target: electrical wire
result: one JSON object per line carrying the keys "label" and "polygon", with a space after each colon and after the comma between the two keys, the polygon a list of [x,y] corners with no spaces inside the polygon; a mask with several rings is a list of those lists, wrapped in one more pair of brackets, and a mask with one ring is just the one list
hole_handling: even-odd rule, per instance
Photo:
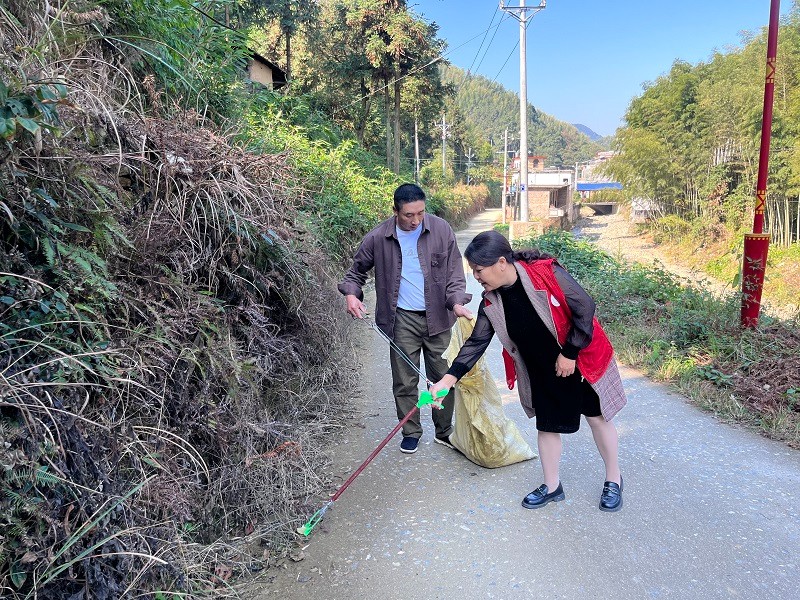
{"label": "electrical wire", "polygon": [[490,30],[494,27],[496,30],[503,22],[503,18],[495,25],[490,27],[474,36],[458,46],[444,53],[425,64],[410,71],[406,74],[400,77],[395,79],[371,92],[362,96],[340,108],[336,109],[334,113],[339,112],[349,107],[375,95],[381,92],[398,81],[400,81],[425,68],[443,59],[448,55],[476,39],[481,35],[485,35]]}
{"label": "electrical wire", "polygon": [[[465,73],[464,77],[456,90],[455,94],[457,97],[464,84],[469,80],[472,75],[472,67],[480,54],[480,52],[489,30],[492,28],[492,23],[494,22],[494,18],[499,10],[499,6],[495,12],[490,23],[489,29],[487,29],[485,33],[484,38],[470,66]],[[508,14],[505,14],[494,28],[494,32],[490,41],[489,42],[476,70],[479,69],[495,37],[499,27],[508,16]]]}
{"label": "electrical wire", "polygon": [[492,81],[492,82],[496,82],[498,77],[499,77],[508,62],[513,54],[516,50],[519,45],[519,41],[517,41],[517,42],[511,51],[503,64],[497,74]]}
{"label": "electrical wire", "polygon": [[[489,31],[499,10],[499,6],[496,8],[489,25],[487,29],[484,33],[484,36],[473,60],[466,72],[468,76],[471,71],[472,71],[472,67],[480,54],[480,53]],[[495,35],[497,30],[495,29]],[[487,48],[488,51],[488,45]]]}
{"label": "electrical wire", "polygon": [[496,28],[490,41],[485,51],[481,60],[475,70],[479,70],[481,66],[483,61],[488,53],[488,51],[492,44],[496,35],[499,30],[499,26],[507,16],[506,14],[498,24],[498,28]]}

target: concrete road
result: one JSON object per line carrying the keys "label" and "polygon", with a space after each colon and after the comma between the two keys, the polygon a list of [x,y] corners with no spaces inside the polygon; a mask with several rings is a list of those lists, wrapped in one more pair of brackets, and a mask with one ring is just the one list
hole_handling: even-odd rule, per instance
{"label": "concrete road", "polygon": [[[637,370],[621,368],[630,403],[615,419],[620,435],[622,469],[625,485],[623,510],[618,513],[600,513],[598,505],[603,479],[603,466],[585,421],[577,434],[565,436],[561,475],[567,500],[530,511],[519,506],[522,498],[542,482],[538,460],[492,470],[476,466],[458,453],[435,443],[428,409],[423,409],[424,434],[416,455],[399,453],[399,434],[342,495],[304,545],[304,560],[268,572],[268,583],[253,590],[253,598],[322,599],[446,600],[555,598],[674,599],[756,598],[795,600],[800,597],[800,453],[749,431],[719,422],[664,386],[650,381]],[[333,444],[331,451],[338,478],[331,489],[332,493],[396,425],[386,342],[364,327],[362,354],[365,396],[362,419]],[[506,414],[514,420],[535,449],[535,423],[525,417],[515,393],[505,388],[499,345],[488,350],[490,367],[502,392]],[[462,250],[476,233],[490,227],[497,212],[480,214],[459,237]],[[475,310],[481,293],[477,283],[468,275]]]}

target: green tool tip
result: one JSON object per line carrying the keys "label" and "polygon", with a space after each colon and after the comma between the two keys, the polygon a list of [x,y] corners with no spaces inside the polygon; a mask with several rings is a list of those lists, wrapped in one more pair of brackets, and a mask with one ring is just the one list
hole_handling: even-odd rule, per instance
{"label": "green tool tip", "polygon": [[436,401],[433,397],[429,390],[425,390],[420,393],[420,397],[417,403],[417,407],[421,408],[422,407],[430,404],[434,404],[441,408],[441,405],[438,401],[438,399],[448,395],[449,390],[445,389],[441,389],[436,394]]}
{"label": "green tool tip", "polygon": [[310,534],[312,527],[307,523],[296,529],[297,533],[304,536],[308,536]]}

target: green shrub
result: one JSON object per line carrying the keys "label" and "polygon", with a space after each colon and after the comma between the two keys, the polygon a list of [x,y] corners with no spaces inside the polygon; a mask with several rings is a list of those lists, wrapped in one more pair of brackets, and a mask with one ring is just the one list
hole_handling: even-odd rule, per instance
{"label": "green shrub", "polygon": [[339,141],[331,126],[321,122],[311,128],[317,132],[312,136],[308,130],[309,126],[295,123],[295,112],[307,113],[304,102],[298,98],[286,99],[270,94],[264,103],[252,103],[246,114],[248,127],[241,137],[250,149],[260,152],[287,153],[298,174],[302,186],[295,189],[294,193],[306,224],[322,242],[335,263],[343,264],[348,261],[365,233],[380,221],[391,214],[393,191],[402,181],[383,166],[378,158],[350,140]]}
{"label": "green shrub", "polygon": [[420,170],[420,178],[422,185],[432,189],[445,189],[455,185],[456,178],[452,167],[446,167],[445,172],[442,172],[441,162],[434,160],[426,163]]}
{"label": "green shrub", "polygon": [[500,232],[504,237],[508,238],[509,234],[510,227],[508,223],[505,224],[501,223],[496,223],[493,227],[494,230]]}
{"label": "green shrub", "polygon": [[483,209],[489,197],[489,191],[487,186],[483,184],[477,185],[467,185],[459,184],[452,187],[436,189],[429,194],[429,210],[448,220],[453,227],[457,228],[464,224],[470,217]]}
{"label": "green shrub", "polygon": [[689,234],[692,229],[692,224],[688,221],[676,215],[666,215],[651,222],[649,227],[653,233],[655,242],[659,243],[675,241]]}
{"label": "green shrub", "polygon": [[58,105],[66,103],[67,89],[62,83],[33,83],[26,80],[5,82],[4,77],[0,77],[0,137],[9,143],[13,142],[14,138],[26,134],[40,137],[43,130],[54,131],[59,121],[57,110]]}

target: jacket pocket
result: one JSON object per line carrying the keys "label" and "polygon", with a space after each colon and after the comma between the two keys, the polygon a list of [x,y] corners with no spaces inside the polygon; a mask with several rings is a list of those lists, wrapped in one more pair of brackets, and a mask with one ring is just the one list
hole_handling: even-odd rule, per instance
{"label": "jacket pocket", "polygon": [[430,269],[433,281],[438,282],[445,281],[446,277],[447,255],[446,253],[432,253],[430,261]]}

